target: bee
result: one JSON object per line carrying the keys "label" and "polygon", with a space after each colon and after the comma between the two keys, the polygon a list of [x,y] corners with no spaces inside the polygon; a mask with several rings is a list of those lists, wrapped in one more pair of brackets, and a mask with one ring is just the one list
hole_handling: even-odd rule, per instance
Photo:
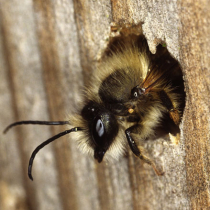
{"label": "bee", "polygon": [[178,126],[181,120],[184,106],[184,92],[183,83],[180,65],[177,60],[170,56],[166,48],[162,46],[158,46],[156,54],[150,53],[146,40],[143,36],[139,36],[137,44],[127,44],[118,46],[117,50],[110,50],[104,60],[93,75],[89,86],[84,90],[83,101],[67,121],[19,121],[11,124],[4,130],[4,134],[11,128],[18,125],[25,124],[54,125],[69,125],[68,129],[48,139],[38,146],[33,152],[29,160],[28,173],[29,178],[33,181],[32,172],[32,167],[35,156],[43,147],[55,140],[70,133],[73,140],[78,141],[78,145],[82,152],[92,155],[99,163],[103,160],[117,159],[124,154],[127,143],[134,155],[153,167],[157,175],[163,175],[163,172],[158,170],[155,163],[150,158],[143,154],[143,149],[139,146],[139,142],[146,139],[155,134],[156,130],[165,120],[171,122],[174,126]]}

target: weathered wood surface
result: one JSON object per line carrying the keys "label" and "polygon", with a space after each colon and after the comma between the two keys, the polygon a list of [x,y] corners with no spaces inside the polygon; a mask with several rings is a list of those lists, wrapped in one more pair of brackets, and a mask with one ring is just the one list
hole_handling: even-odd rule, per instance
{"label": "weathered wood surface", "polygon": [[186,154],[185,159],[187,183],[187,191],[192,210],[193,209],[210,209],[210,127],[210,52],[210,9],[209,7],[210,1],[202,1],[196,2],[188,0],[182,2],[180,5],[180,18],[183,25],[182,30],[180,30],[180,45],[181,63],[183,67],[186,87],[186,91],[188,94],[183,122],[183,134],[185,145],[185,152]]}
{"label": "weathered wood surface", "polygon": [[160,140],[150,142],[146,145],[158,162],[164,169],[165,173],[164,177],[158,177],[151,168],[134,157],[130,152],[119,161],[111,164],[102,163],[98,165],[92,158],[82,154],[77,150],[77,146],[73,140],[66,136],[43,149],[36,158],[33,169],[34,181],[30,181],[27,176],[27,168],[28,160],[34,148],[49,137],[65,129],[56,127],[50,128],[46,126],[22,126],[11,131],[6,135],[1,135],[0,144],[0,209],[8,210],[17,209],[47,210],[68,209],[96,210],[103,209],[151,209],[155,210],[164,209],[170,210],[181,209],[205,209],[210,208],[209,187],[210,168],[209,164],[210,122],[210,88],[210,58],[210,16],[209,1],[195,1],[191,0],[175,1],[132,1],[64,0],[33,0],[0,0],[0,100],[1,114],[0,121],[1,129],[13,121],[30,119],[51,120],[64,120],[72,111],[80,99],[84,84],[88,83],[88,79],[106,47],[110,38],[110,26],[114,23],[125,26],[138,25],[146,36],[151,50],[154,53],[157,42],[164,41],[172,55],[180,60],[184,74],[187,97],[186,107],[181,128],[181,139],[179,145],[175,146],[170,141]]}

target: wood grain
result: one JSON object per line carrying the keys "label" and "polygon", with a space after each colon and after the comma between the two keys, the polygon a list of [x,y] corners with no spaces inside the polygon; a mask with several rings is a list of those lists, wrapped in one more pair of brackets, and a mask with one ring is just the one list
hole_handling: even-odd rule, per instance
{"label": "wood grain", "polygon": [[184,71],[186,84],[186,90],[188,94],[187,102],[185,112],[183,128],[185,142],[186,158],[185,156],[188,192],[191,205],[191,209],[210,209],[210,195],[209,197],[210,189],[209,187],[210,183],[210,162],[209,158],[210,152],[210,114],[209,116],[210,108],[210,72],[209,68],[210,64],[210,56],[209,52],[210,44],[210,35],[209,37],[210,29],[209,25],[210,23],[210,16],[209,1],[201,1],[197,2],[189,1],[183,1],[181,5],[180,15],[182,20],[183,27],[183,31],[180,31],[180,38],[181,36],[180,44],[182,56],[182,63],[184,67]]}

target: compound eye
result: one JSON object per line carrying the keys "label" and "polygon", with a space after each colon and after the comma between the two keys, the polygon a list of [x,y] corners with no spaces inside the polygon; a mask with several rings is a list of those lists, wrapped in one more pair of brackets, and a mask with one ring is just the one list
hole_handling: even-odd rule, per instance
{"label": "compound eye", "polygon": [[102,137],[104,134],[104,130],[105,132],[103,123],[101,120],[102,119],[98,119],[96,123],[96,131],[99,137]]}

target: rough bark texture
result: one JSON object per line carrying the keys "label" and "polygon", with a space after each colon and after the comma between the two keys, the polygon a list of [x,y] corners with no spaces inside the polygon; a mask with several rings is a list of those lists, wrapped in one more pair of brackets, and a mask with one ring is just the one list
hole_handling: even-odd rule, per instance
{"label": "rough bark texture", "polygon": [[109,42],[119,32],[111,32],[111,26],[119,26],[128,34],[132,32],[138,34],[142,31],[148,40],[151,52],[155,53],[156,45],[161,42],[165,42],[171,54],[179,60],[183,69],[187,96],[186,107],[181,125],[181,136],[179,144],[175,145],[165,139],[150,141],[145,145],[152,155],[164,169],[165,173],[164,177],[158,177],[150,167],[134,157],[129,150],[127,155],[117,162],[108,164],[104,163],[98,164],[92,158],[82,154],[78,151],[75,142],[67,136],[51,144],[42,150],[35,159],[33,168],[34,182],[30,181],[27,176],[27,164],[32,151],[39,144],[54,134],[63,131],[66,127],[28,126],[21,126],[12,130],[6,135],[1,135],[0,144],[0,208],[6,210],[19,209],[60,210],[79,209],[91,210],[122,209],[154,210],[197,209],[210,209],[210,179],[210,146],[210,69],[210,17],[209,0],[198,1],[188,0],[147,1],[135,0],[101,0],[32,0],[0,0],[0,100],[1,114],[0,121],[2,130],[9,123],[19,120],[59,120],[68,119],[68,116],[77,105],[83,89],[83,84],[87,84]]}
{"label": "rough bark texture", "polygon": [[185,142],[185,150],[186,154],[185,159],[188,194],[189,199],[192,209],[210,209],[210,151],[210,93],[210,35],[209,37],[210,29],[210,14],[209,1],[201,1],[197,2],[191,1],[183,1],[180,5],[180,18],[184,27],[180,31],[180,46],[181,62],[183,66],[184,72],[186,91],[188,95],[186,103],[185,113],[183,121],[183,135]]}

